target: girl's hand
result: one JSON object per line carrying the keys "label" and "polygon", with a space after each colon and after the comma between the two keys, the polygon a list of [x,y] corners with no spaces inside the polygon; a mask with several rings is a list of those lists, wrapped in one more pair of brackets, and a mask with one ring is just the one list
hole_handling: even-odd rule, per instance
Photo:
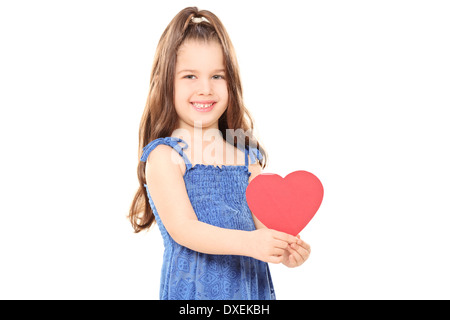
{"label": "girl's hand", "polygon": [[283,261],[284,256],[284,252],[289,249],[289,245],[297,242],[297,238],[289,234],[266,228],[261,228],[263,229],[258,229],[251,232],[250,233],[249,243],[247,244],[249,252],[249,256],[262,261],[274,263],[279,263]]}
{"label": "girl's hand", "polygon": [[282,261],[281,262],[288,267],[291,268],[297,267],[303,264],[309,257],[311,250],[310,245],[305,242],[301,240],[299,235],[297,235],[297,242],[290,244],[284,252]]}

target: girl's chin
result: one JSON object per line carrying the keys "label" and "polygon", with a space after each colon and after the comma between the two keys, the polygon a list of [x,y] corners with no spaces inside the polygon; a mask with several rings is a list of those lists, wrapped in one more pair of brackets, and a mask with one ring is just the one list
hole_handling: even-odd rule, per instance
{"label": "girl's chin", "polygon": [[207,129],[211,128],[214,129],[218,129],[218,117],[217,119],[215,118],[213,119],[209,117],[201,117],[203,116],[195,117],[195,116],[186,121],[182,121],[188,124],[192,127],[197,128]]}

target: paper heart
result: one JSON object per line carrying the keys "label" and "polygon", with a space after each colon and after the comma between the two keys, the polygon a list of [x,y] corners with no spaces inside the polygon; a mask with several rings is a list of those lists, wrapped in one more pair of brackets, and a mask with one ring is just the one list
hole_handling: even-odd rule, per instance
{"label": "paper heart", "polygon": [[287,233],[295,236],[306,226],[315,215],[321,204],[324,192],[322,184],[318,178],[310,172],[304,171],[296,171],[289,174],[284,178],[276,174],[260,174],[252,180],[247,187],[246,192],[247,203],[252,212],[266,227]]}

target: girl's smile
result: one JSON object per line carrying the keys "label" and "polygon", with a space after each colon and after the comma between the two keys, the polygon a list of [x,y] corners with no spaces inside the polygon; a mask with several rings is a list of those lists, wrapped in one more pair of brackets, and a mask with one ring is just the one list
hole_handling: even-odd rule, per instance
{"label": "girl's smile", "polygon": [[196,111],[203,112],[207,112],[211,111],[216,103],[215,101],[194,101],[190,103]]}

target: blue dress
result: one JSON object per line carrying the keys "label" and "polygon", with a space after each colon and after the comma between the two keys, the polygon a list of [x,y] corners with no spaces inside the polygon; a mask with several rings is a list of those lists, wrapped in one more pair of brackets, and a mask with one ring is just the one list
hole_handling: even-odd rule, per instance
{"label": "blue dress", "polygon": [[[150,205],[163,238],[164,246],[164,252],[160,286],[160,299],[193,300],[233,299],[248,300],[261,300],[276,299],[268,264],[262,261],[247,256],[229,255],[214,255],[197,252],[176,243],[164,227],[153,202],[147,186],[145,185]],[[151,151],[161,143],[173,147],[182,157],[186,165],[186,170],[184,178],[187,193],[198,220],[218,227],[250,231],[255,229],[254,221],[246,200],[245,194],[250,174],[248,170],[248,156],[255,162],[255,153],[259,160],[261,155],[257,149],[251,148],[249,153],[245,148],[245,166],[218,166],[198,164],[193,166],[182,150],[187,148],[187,143],[181,139],[174,137],[167,137],[154,140],[144,147],[141,161],[145,162]],[[177,143],[184,143],[183,148]]]}

